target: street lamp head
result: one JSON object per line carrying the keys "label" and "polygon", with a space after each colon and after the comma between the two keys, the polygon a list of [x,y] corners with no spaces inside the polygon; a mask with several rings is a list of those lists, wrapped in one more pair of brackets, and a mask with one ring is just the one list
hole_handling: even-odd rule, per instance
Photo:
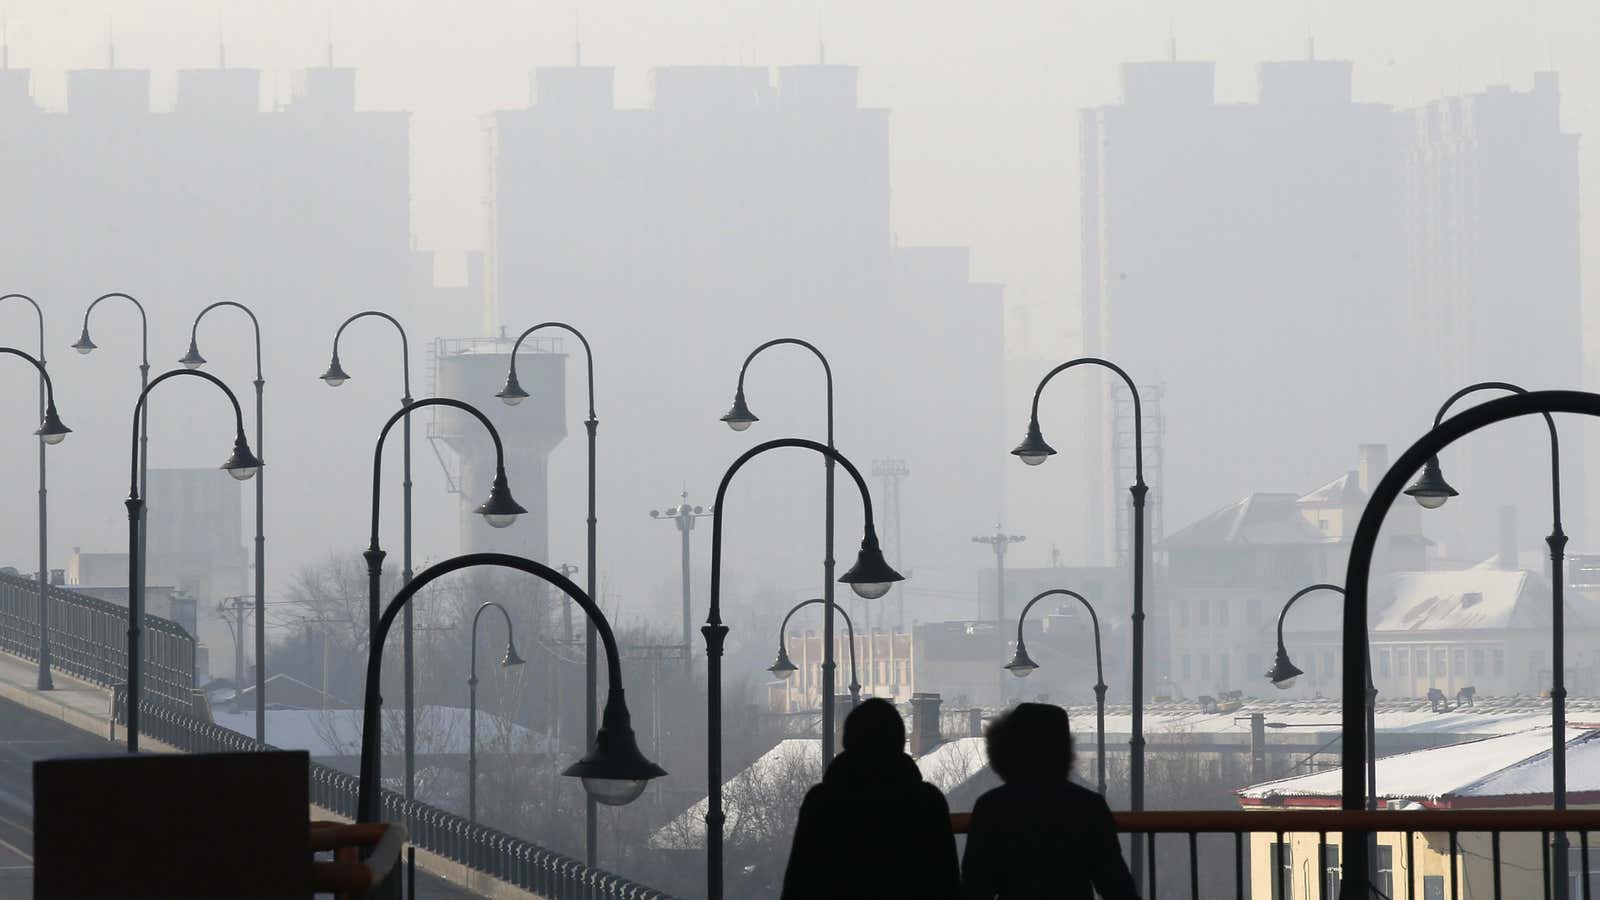
{"label": "street lamp head", "polygon": [[79,339],[70,347],[82,355],[87,355],[98,347],[92,340],[85,326],[82,330]]}
{"label": "street lamp head", "polygon": [[562,772],[567,776],[580,778],[588,795],[599,803],[610,806],[625,805],[640,797],[650,780],[667,774],[661,767],[644,756],[637,744],[621,689],[613,687],[606,704],[601,723],[588,754]]}
{"label": "street lamp head", "polygon": [[720,418],[724,422],[733,430],[739,433],[748,429],[760,419],[752,413],[748,407],[742,389],[739,389],[736,393],[733,405],[728,413]]}
{"label": "street lamp head", "polygon": [[513,641],[508,639],[508,642],[505,653],[500,663],[502,667],[506,668],[523,665],[526,661],[518,654]]}
{"label": "street lamp head", "polygon": [[351,378],[343,369],[339,358],[336,353],[332,358],[328,369],[320,377],[329,387],[339,387]]}
{"label": "street lamp head", "polygon": [[1280,643],[1277,650],[1275,662],[1272,668],[1266,675],[1269,681],[1280,690],[1287,690],[1294,686],[1297,677],[1304,672],[1290,661],[1285,647]]}
{"label": "street lamp head", "polygon": [[778,658],[767,670],[779,678],[787,680],[796,672],[797,668],[787,655],[786,649],[780,641]]}
{"label": "street lamp head", "polygon": [[1459,493],[1444,480],[1437,457],[1426,463],[1422,472],[1413,484],[1405,489],[1404,493],[1413,497],[1424,509],[1435,509],[1443,506],[1448,499]]}
{"label": "street lamp head", "polygon": [[240,434],[236,438],[234,450],[229,458],[222,466],[235,480],[244,481],[251,479],[259,472],[262,463],[251,450],[244,436]]}
{"label": "street lamp head", "polygon": [[197,346],[196,340],[192,337],[187,353],[179,361],[180,364],[189,369],[197,369],[205,365],[207,361],[200,353]]}
{"label": "street lamp head", "polygon": [[512,497],[504,472],[502,471],[496,476],[488,499],[474,511],[478,514],[482,515],[487,523],[493,528],[506,528],[513,524],[520,515],[527,512]]}
{"label": "street lamp head", "polygon": [[904,577],[887,563],[875,538],[869,537],[863,540],[855,564],[837,580],[841,583],[849,584],[858,597],[870,600],[880,598],[887,594],[894,582],[904,581]]}
{"label": "street lamp head", "polygon": [[35,433],[47,444],[53,445],[61,443],[72,430],[62,423],[53,404],[47,407],[41,426]]}
{"label": "street lamp head", "polygon": [[1013,658],[1004,668],[1010,671],[1012,675],[1018,678],[1025,678],[1038,668],[1038,665],[1034,662],[1026,651],[1025,644],[1019,641]]}
{"label": "street lamp head", "polygon": [[1040,465],[1057,452],[1043,440],[1037,419],[1032,419],[1025,440],[1010,452],[1018,457],[1026,464],[1032,466]]}
{"label": "street lamp head", "polygon": [[515,370],[511,369],[508,373],[504,386],[495,396],[502,400],[507,406],[516,406],[530,396],[520,385]]}

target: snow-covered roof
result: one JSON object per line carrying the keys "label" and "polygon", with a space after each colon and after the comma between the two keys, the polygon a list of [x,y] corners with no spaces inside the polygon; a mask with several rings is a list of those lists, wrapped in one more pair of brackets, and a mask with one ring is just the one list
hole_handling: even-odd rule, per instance
{"label": "snow-covered roof", "polygon": [[[1444,806],[1459,800],[1483,801],[1498,798],[1514,798],[1548,794],[1552,792],[1551,732],[1548,726],[1445,746],[1382,757],[1376,761],[1376,790],[1379,798],[1416,800]],[[1275,799],[1312,798],[1336,802],[1341,795],[1341,770],[1336,768],[1313,774],[1261,783],[1237,792],[1244,805],[1270,805]],[[1577,730],[1566,739],[1567,787],[1569,794],[1600,791],[1600,730]]]}
{"label": "snow-covered roof", "polygon": [[[353,757],[359,754],[362,725],[362,709],[338,709],[318,710],[269,708],[266,712],[266,742],[281,749],[307,750],[313,757]],[[422,754],[465,755],[468,751],[467,733],[469,712],[466,708],[428,705],[416,709],[417,751]],[[479,752],[504,746],[508,735],[512,746],[523,752],[543,752],[550,748],[549,738],[479,709],[477,724]],[[246,735],[255,735],[254,710],[246,709],[239,712],[213,711],[213,719],[217,724]],[[398,718],[387,710],[382,720],[386,729],[397,727]]]}
{"label": "snow-covered roof", "polygon": [[1304,505],[1343,506],[1363,505],[1368,495],[1359,487],[1359,474],[1355,471],[1351,471],[1301,496],[1296,503]]}
{"label": "snow-covered roof", "polygon": [[[821,746],[816,738],[793,738],[783,740],[723,784],[724,833],[734,840],[764,840],[793,824],[806,790],[821,779]],[[649,842],[652,849],[687,850],[704,848],[705,839],[705,816],[709,807],[709,798],[703,798],[652,834]]]}
{"label": "snow-covered roof", "polygon": [[942,793],[950,794],[987,768],[988,762],[985,741],[980,737],[964,737],[945,741],[915,760],[923,779],[939,788]]}
{"label": "snow-covered roof", "polygon": [[1254,493],[1191,524],[1169,536],[1161,545],[1168,549],[1200,548],[1234,545],[1264,545],[1322,543],[1327,539],[1301,515],[1297,507],[1298,495],[1287,493]]}
{"label": "snow-covered roof", "polygon": [[1468,569],[1396,573],[1387,582],[1394,599],[1379,611],[1373,626],[1375,631],[1428,631],[1477,629],[1548,628],[1550,586],[1542,577],[1522,569],[1502,569],[1486,563]]}

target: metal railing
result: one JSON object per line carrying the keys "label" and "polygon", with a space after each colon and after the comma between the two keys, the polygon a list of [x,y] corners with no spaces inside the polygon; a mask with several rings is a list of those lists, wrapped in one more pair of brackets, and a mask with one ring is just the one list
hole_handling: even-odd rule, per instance
{"label": "metal railing", "polygon": [[[412,845],[553,900],[673,900],[667,894],[586,865],[580,861],[427,804],[405,799],[401,794],[384,789],[382,800],[386,820],[406,824]],[[160,702],[141,702],[142,732],[151,738],[188,753],[251,752],[276,749],[228,728],[197,719]],[[348,818],[356,818],[359,778],[313,761],[310,766],[310,802]]]}
{"label": "metal railing", "polygon": [[[1589,900],[1600,875],[1600,853],[1590,856],[1589,833],[1600,830],[1600,809],[1558,811],[1543,809],[1347,811],[1324,809],[1276,809],[1259,811],[1154,811],[1113,813],[1118,833],[1149,835],[1151,851],[1147,856],[1147,898],[1233,897],[1237,900],[1338,900],[1344,873],[1339,865],[1341,833],[1347,828],[1375,832],[1379,851],[1365,896],[1387,900],[1555,897]],[[1572,836],[1572,875],[1565,891],[1557,895],[1552,873],[1551,836],[1563,831]],[[951,822],[958,835],[969,831],[970,813],[956,813]]]}
{"label": "metal railing", "polygon": [[[52,668],[84,680],[108,687],[127,681],[127,607],[53,585],[46,588],[49,607]],[[142,676],[145,695],[186,708],[193,702],[195,639],[172,620],[145,614],[145,662]],[[31,660],[37,660],[39,640],[38,582],[10,572],[0,572],[0,650]]]}

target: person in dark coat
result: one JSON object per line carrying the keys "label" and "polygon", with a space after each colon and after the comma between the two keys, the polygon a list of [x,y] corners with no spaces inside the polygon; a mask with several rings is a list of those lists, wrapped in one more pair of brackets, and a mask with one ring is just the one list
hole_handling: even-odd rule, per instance
{"label": "person in dark coat", "polygon": [[1064,900],[1093,900],[1096,891],[1103,900],[1137,900],[1136,889],[1121,852],[1112,815],[1102,795],[1069,781],[1074,755],[1068,718],[1064,709],[1049,704],[1021,703],[995,720],[984,733],[990,766],[1005,784],[981,795],[972,811],[963,861],[963,900],[1017,900],[1021,898],[1060,898]]}
{"label": "person in dark coat", "polygon": [[844,898],[887,900],[956,900],[960,889],[958,858],[947,803],[939,789],[923,781],[914,761],[905,753],[905,725],[895,707],[884,699],[865,700],[844,719],[843,751],[832,760],[821,783],[810,788],[801,806],[781,895],[782,900],[838,900]]}

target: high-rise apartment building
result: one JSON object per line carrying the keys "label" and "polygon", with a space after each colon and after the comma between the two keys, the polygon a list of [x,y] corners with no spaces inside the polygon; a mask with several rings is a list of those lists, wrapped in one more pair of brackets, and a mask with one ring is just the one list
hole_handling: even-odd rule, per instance
{"label": "high-rise apartment building", "polygon": [[[1263,484],[1303,484],[1336,467],[1352,439],[1406,447],[1428,427],[1439,404],[1458,386],[1480,379],[1514,381],[1531,388],[1580,386],[1576,138],[1560,130],[1555,76],[1538,74],[1531,93],[1499,88],[1405,112],[1352,98],[1350,62],[1308,59],[1261,64],[1255,103],[1217,103],[1211,63],[1172,60],[1124,65],[1122,102],[1081,113],[1083,329],[1086,352],[1115,359],[1139,382],[1164,385],[1165,482],[1151,487],[1169,522],[1193,520],[1217,503]],[[1442,548],[1451,556],[1469,556],[1493,545],[1497,504],[1522,501],[1531,517],[1544,496],[1543,447],[1531,425],[1469,440],[1446,470],[1472,498],[1428,519],[1429,533],[1452,535]],[[1112,546],[1111,504],[1126,504],[1125,484],[1110,477],[1110,392],[1094,386],[1079,403],[1098,452],[1087,474],[1103,491],[1085,510],[1083,528]],[[1572,485],[1579,484],[1574,450],[1563,458]]]}
{"label": "high-rise apartment building", "polygon": [[[803,349],[779,348],[763,355],[750,370],[746,395],[762,423],[735,437],[717,420],[730,403],[745,354],[767,339],[791,336],[814,342],[832,362],[838,448],[864,468],[876,457],[904,458],[913,469],[963,474],[925,493],[907,490],[904,547],[919,580],[943,577],[966,590],[968,577],[933,564],[941,548],[964,540],[973,515],[993,517],[1005,455],[998,414],[1001,348],[1000,287],[972,283],[962,248],[900,248],[891,234],[888,111],[860,106],[854,66],[805,65],[779,68],[692,66],[655,69],[653,101],[643,108],[617,108],[611,68],[580,66],[538,68],[530,107],[497,113],[492,120],[488,327],[510,332],[544,320],[567,320],[583,330],[595,349],[602,527],[626,546],[660,549],[643,568],[670,572],[676,561],[639,509],[618,501],[679,488],[707,494],[736,455],[761,439],[825,436],[824,372]],[[753,529],[728,566],[777,572],[821,556],[821,547],[758,537],[780,512],[786,535],[821,533],[821,461],[794,452],[740,478],[730,513]],[[567,469],[560,449],[552,459],[551,509],[574,511],[565,525],[552,519],[552,548],[575,545],[584,501],[580,459]],[[852,562],[860,531],[854,485],[840,471],[837,551],[841,571]],[[587,409],[583,379],[575,369],[567,380],[569,410]],[[622,577],[623,560],[602,560]]]}

